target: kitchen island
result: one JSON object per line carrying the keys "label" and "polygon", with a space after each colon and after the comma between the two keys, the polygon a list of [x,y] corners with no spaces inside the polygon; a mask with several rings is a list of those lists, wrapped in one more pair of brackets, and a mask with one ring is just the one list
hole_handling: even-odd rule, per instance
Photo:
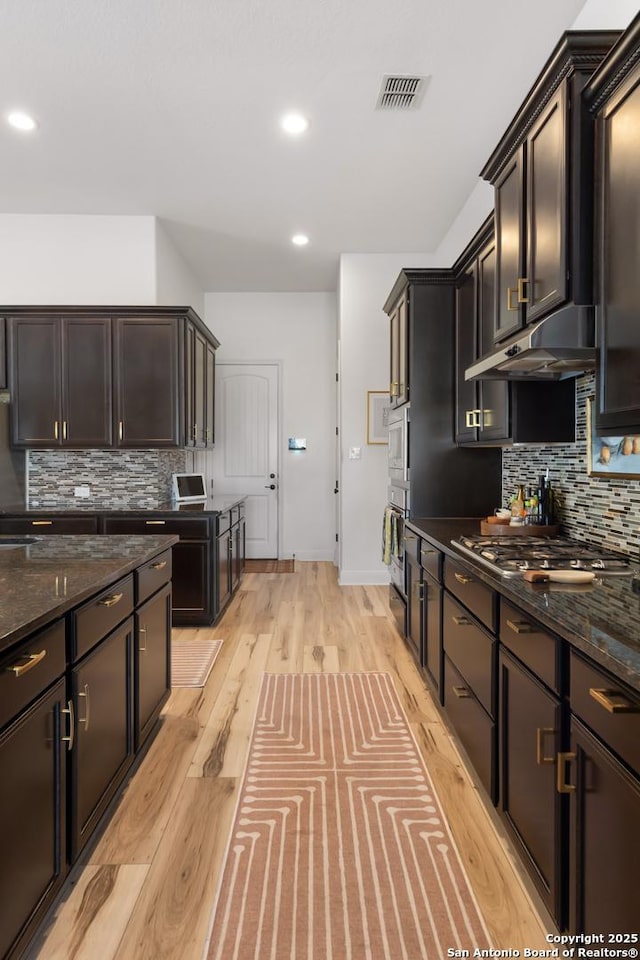
{"label": "kitchen island", "polygon": [[0,958],[20,956],[61,888],[69,869],[85,847],[125,781],[137,755],[149,741],[170,690],[171,552],[176,536],[77,536],[1,536],[0,543],[0,843],[3,853],[0,869]]}

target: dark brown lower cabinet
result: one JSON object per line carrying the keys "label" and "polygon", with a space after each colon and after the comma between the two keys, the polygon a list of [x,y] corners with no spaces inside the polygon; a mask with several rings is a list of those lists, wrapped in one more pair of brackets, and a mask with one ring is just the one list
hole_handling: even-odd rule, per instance
{"label": "dark brown lower cabinet", "polygon": [[171,598],[171,587],[169,583],[159,591],[149,600],[136,610],[135,617],[135,632],[134,669],[136,678],[134,704],[134,746],[137,751],[151,732],[162,707],[170,693]]}
{"label": "dark brown lower cabinet", "polygon": [[[565,760],[561,778],[570,795],[571,830],[570,837],[570,928],[572,932],[626,934],[639,932],[640,903],[638,893],[638,865],[640,861],[640,780],[575,717],[571,721],[570,763]],[[624,721],[626,716],[619,713],[618,718]]]}
{"label": "dark brown lower cabinet", "polygon": [[465,750],[482,783],[495,804],[497,787],[496,764],[496,727],[491,717],[487,714],[470,687],[446,654],[444,660],[444,676],[443,701],[446,711]]}
{"label": "dark brown lower cabinet", "polygon": [[218,535],[216,543],[217,551],[216,580],[216,614],[220,613],[230,598],[231,592],[232,538],[232,534],[230,530],[226,531]]}
{"label": "dark brown lower cabinet", "polygon": [[61,885],[66,873],[66,765],[67,751],[61,737],[67,732],[68,723],[61,713],[66,707],[64,678],[60,680],[7,728],[0,738],[0,846],[2,865],[0,872],[0,957],[17,955],[29,940]]}
{"label": "dark brown lower cabinet", "polygon": [[502,815],[548,910],[562,929],[564,918],[564,906],[562,900],[562,866],[564,809],[562,796],[556,790],[556,758],[561,746],[561,725],[562,717],[560,701],[528,670],[502,649],[500,653],[499,696],[500,806]]}
{"label": "dark brown lower cabinet", "polygon": [[238,587],[241,581],[244,569],[245,561],[245,537],[246,523],[243,516],[232,529],[233,545],[232,570],[232,592]]}
{"label": "dark brown lower cabinet", "polygon": [[426,672],[433,684],[440,700],[442,699],[442,597],[443,591],[441,585],[423,569],[423,581],[422,585],[423,599],[423,664]]}
{"label": "dark brown lower cabinet", "polygon": [[411,551],[405,549],[405,566],[407,603],[406,638],[408,646],[420,667],[423,662],[422,636],[423,630],[423,586],[422,569]]}
{"label": "dark brown lower cabinet", "polygon": [[72,697],[75,714],[75,741],[72,752],[71,829],[71,862],[75,861],[116,791],[133,759],[133,656],[134,618],[130,617],[103,640],[71,670]]}
{"label": "dark brown lower cabinet", "polygon": [[184,625],[195,623],[211,622],[213,618],[212,593],[212,577],[211,546],[208,540],[182,540],[173,546],[173,570],[172,574],[173,594],[173,613],[174,623]]}

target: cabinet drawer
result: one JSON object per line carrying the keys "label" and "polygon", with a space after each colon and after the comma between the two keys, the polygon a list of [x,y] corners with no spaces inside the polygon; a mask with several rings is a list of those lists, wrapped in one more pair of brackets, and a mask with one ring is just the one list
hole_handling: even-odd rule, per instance
{"label": "cabinet drawer", "polygon": [[560,640],[544,630],[527,614],[501,599],[500,622],[500,641],[513,653],[539,678],[550,688],[559,694],[559,672]]}
{"label": "cabinet drawer", "polygon": [[628,689],[620,682],[572,651],[570,661],[570,696],[572,712],[581,718],[611,749],[636,771],[640,773],[640,695]]}
{"label": "cabinet drawer", "polygon": [[134,605],[134,576],[130,574],[87,602],[72,613],[73,630],[72,654],[71,659],[75,661],[80,658],[132,612]]}
{"label": "cabinet drawer", "polygon": [[0,518],[0,534],[28,534],[41,535],[45,534],[70,535],[96,534],[98,527],[96,516],[78,517],[57,517],[35,516],[34,517]]}
{"label": "cabinet drawer", "polygon": [[0,728],[9,721],[45,690],[55,679],[64,673],[66,657],[64,620],[60,620],[51,626],[25,640],[9,654],[3,654],[0,664]]}
{"label": "cabinet drawer", "polygon": [[216,518],[216,532],[218,536],[226,532],[231,527],[231,511],[226,511],[219,514]]}
{"label": "cabinet drawer", "polygon": [[495,754],[495,725],[486,713],[450,660],[445,655],[444,672],[444,704],[447,714],[481,781],[494,803],[496,799]]}
{"label": "cabinet drawer", "polygon": [[465,609],[445,593],[443,619],[443,635],[444,649],[486,710],[493,715],[494,695],[495,652],[496,641],[473,622]]}
{"label": "cabinet drawer", "polygon": [[483,623],[493,632],[495,632],[496,616],[496,595],[494,591],[483,583],[465,567],[446,557],[444,563],[444,580],[446,588],[453,594]]}
{"label": "cabinet drawer", "polygon": [[170,580],[172,575],[172,552],[170,548],[135,571],[136,587],[136,603],[140,604],[155,593],[158,589]]}
{"label": "cabinet drawer", "polygon": [[159,534],[176,535],[183,539],[207,539],[209,527],[208,520],[204,518],[176,517],[161,517],[150,515],[144,517],[105,517],[104,522],[104,534]]}
{"label": "cabinet drawer", "polygon": [[418,563],[420,559],[421,538],[405,526],[403,534],[404,551],[407,559]]}
{"label": "cabinet drawer", "polygon": [[442,564],[443,554],[438,550],[427,542],[422,541],[420,553],[420,562],[422,567],[438,582],[442,582]]}

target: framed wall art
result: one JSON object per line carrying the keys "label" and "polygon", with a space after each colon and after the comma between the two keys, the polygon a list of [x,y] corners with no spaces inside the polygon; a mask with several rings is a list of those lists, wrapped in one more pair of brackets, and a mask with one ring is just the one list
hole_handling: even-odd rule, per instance
{"label": "framed wall art", "polygon": [[388,423],[390,404],[390,400],[388,392],[382,391],[367,391],[367,444],[388,444]]}
{"label": "framed wall art", "polygon": [[586,408],[587,464],[588,476],[595,476],[610,477],[614,476],[633,479],[640,479],[640,435],[614,436],[599,436],[595,434],[595,424],[594,397],[588,397]]}

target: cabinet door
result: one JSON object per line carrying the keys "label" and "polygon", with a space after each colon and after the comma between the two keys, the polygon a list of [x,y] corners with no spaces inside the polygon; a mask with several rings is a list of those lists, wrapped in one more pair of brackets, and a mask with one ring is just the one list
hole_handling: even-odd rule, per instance
{"label": "cabinet door", "polygon": [[61,353],[60,322],[58,318],[50,317],[31,318],[14,318],[9,321],[10,349],[10,375],[12,444],[20,446],[39,447],[51,447],[60,445],[62,438],[62,406],[60,373],[61,367]]}
{"label": "cabinet door", "polygon": [[475,381],[465,381],[465,371],[478,357],[476,298],[476,281],[474,272],[470,271],[465,274],[456,291],[456,353],[457,359],[456,382],[456,439],[458,443],[474,442],[477,438],[481,412],[477,404],[477,395],[478,387]]}
{"label": "cabinet door", "polygon": [[233,540],[232,563],[233,568],[232,577],[232,590],[235,591],[241,581],[244,569],[245,551],[245,521],[242,517],[232,530]]}
{"label": "cabinet door", "polygon": [[204,421],[205,431],[205,446],[213,446],[215,441],[215,350],[211,343],[206,342],[206,367],[205,390],[205,417]]}
{"label": "cabinet door", "polygon": [[[575,783],[567,783],[570,793],[570,912],[569,925],[572,932],[600,933],[604,932],[626,933],[638,931],[638,887],[637,874],[640,851],[638,824],[640,820],[640,782],[574,717],[571,723],[571,755],[575,759]],[[574,764],[566,764],[565,777],[567,772]]]}
{"label": "cabinet door", "polygon": [[6,318],[0,316],[0,389],[5,389],[7,386],[7,375],[8,377],[6,366]]}
{"label": "cabinet door", "polygon": [[216,603],[216,616],[220,613],[230,597],[231,591],[231,532],[227,531],[217,537],[217,556],[216,579],[217,588]]}
{"label": "cabinet door", "polygon": [[115,323],[115,360],[114,364],[116,412],[116,445],[120,447],[157,447],[178,446],[180,442],[178,388],[179,377],[178,359],[177,321],[173,319],[118,318]]}
{"label": "cabinet door", "polygon": [[31,935],[60,886],[66,871],[66,751],[60,740],[68,731],[67,721],[63,722],[65,684],[62,678],[51,690],[13,723],[0,737],[0,767],[4,773],[0,785],[0,930],[0,956],[5,957],[13,946],[19,950],[19,943]]}
{"label": "cabinet door", "polygon": [[61,437],[63,445],[95,447],[109,447],[112,443],[111,337],[111,320],[107,318],[62,318],[62,420]]}
{"label": "cabinet door", "polygon": [[194,442],[196,446],[205,446],[206,399],[205,395],[206,379],[206,339],[196,330],[194,341],[194,419],[193,430]]}
{"label": "cabinet door", "polygon": [[409,338],[408,297],[404,294],[391,314],[390,321],[390,388],[391,406],[396,407],[406,403],[409,398]]}
{"label": "cabinet door", "polygon": [[422,665],[422,609],[423,605],[422,594],[423,589],[421,568],[414,558],[405,552],[406,587],[407,603],[406,637],[408,645],[419,664]]}
{"label": "cabinet door", "polygon": [[442,589],[440,585],[423,571],[423,645],[424,665],[441,699],[442,689]]}
{"label": "cabinet door", "polygon": [[136,639],[134,655],[135,683],[134,709],[135,713],[135,750],[139,748],[151,731],[160,710],[170,693],[171,594],[171,587],[166,585],[135,612]]}
{"label": "cabinet door", "polygon": [[561,928],[563,920],[561,894],[561,798],[556,789],[556,757],[561,745],[561,703],[533,676],[502,650],[500,658],[500,776],[501,812],[508,826],[521,846],[525,864],[532,876],[547,907]]}
{"label": "cabinet door", "polygon": [[563,83],[535,123],[530,132],[527,141],[527,262],[526,278],[523,287],[526,323],[532,321],[567,299],[568,288],[567,265],[567,178],[566,93]]}
{"label": "cabinet door", "polygon": [[523,318],[518,298],[518,280],[523,277],[524,225],[524,200],[523,179],[525,163],[522,148],[516,152],[495,184],[496,262],[496,304],[494,340],[498,342],[522,327]]}
{"label": "cabinet door", "polygon": [[132,665],[134,623],[132,617],[103,641],[73,669],[71,676],[76,722],[76,738],[72,756],[72,825],[71,848],[74,861],[100,819],[132,760],[133,751],[132,708],[133,704]]}
{"label": "cabinet door", "polygon": [[597,236],[596,251],[598,282],[597,305],[599,340],[599,358],[597,372],[597,407],[596,426],[599,433],[607,433],[611,429],[640,434],[640,395],[638,371],[640,367],[640,274],[638,270],[638,249],[640,226],[640,66],[637,66],[628,79],[606,106],[597,120]]}
{"label": "cabinet door", "polygon": [[211,547],[208,540],[181,541],[172,547],[173,621],[175,625],[195,623],[209,623],[213,620]]}
{"label": "cabinet door", "polygon": [[[477,259],[475,276],[477,301],[478,321],[479,356],[490,351],[493,345],[493,331],[496,307],[496,244],[493,240],[482,250]],[[480,409],[478,439],[483,442],[509,438],[509,384],[502,380],[487,380],[478,382],[478,405]]]}

